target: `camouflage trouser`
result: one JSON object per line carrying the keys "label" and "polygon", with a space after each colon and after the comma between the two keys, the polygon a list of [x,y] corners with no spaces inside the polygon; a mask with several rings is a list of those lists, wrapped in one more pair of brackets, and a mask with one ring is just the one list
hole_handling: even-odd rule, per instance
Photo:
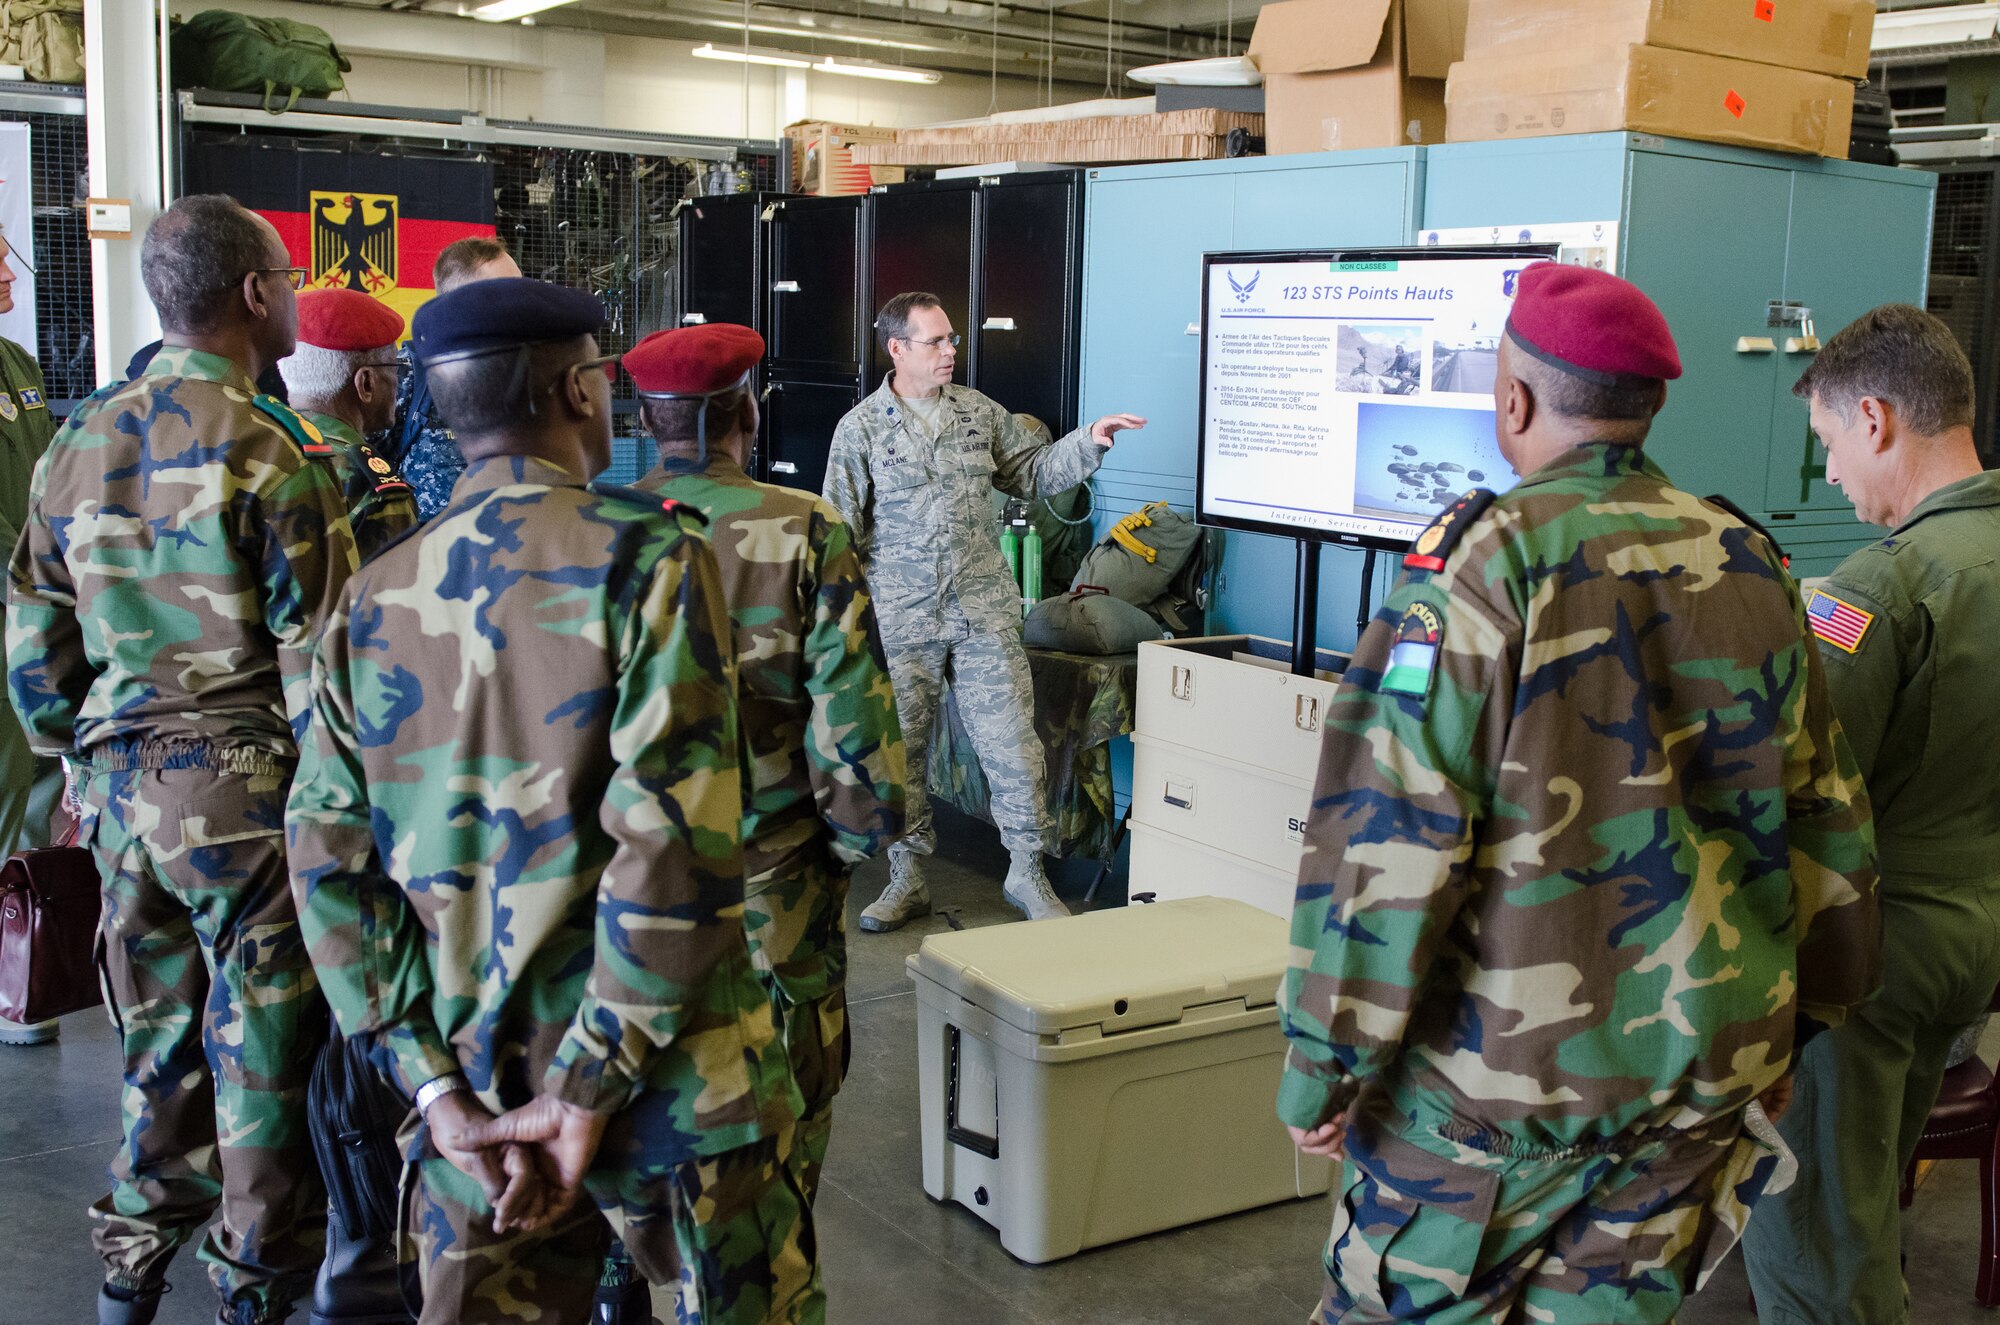
{"label": "camouflage trouser", "polygon": [[1616,1147],[1522,1157],[1444,1140],[1434,1129],[1418,1143],[1377,1128],[1365,1137],[1351,1131],[1325,1262],[1329,1278],[1314,1325],[1367,1325],[1405,1321],[1452,1325],[1531,1321],[1544,1325],[1643,1325],[1667,1322],[1734,1245],[1748,1217],[1748,1206],[1776,1166],[1773,1154],[1739,1130],[1739,1115],[1694,1130],[1636,1139]]}
{"label": "camouflage trouser", "polygon": [[586,1320],[615,1231],[638,1273],[676,1296],[675,1325],[823,1325],[826,1316],[811,1215],[787,1166],[779,1160],[783,1142],[775,1137],[709,1158],[662,1165],[650,1158],[641,1137],[658,1130],[643,1116],[643,1096],[638,1118],[629,1113],[614,1122],[587,1184],[594,1205],[583,1205],[552,1230],[493,1234],[490,1207],[475,1183],[435,1154],[422,1162],[410,1222],[419,1247],[423,1285],[422,1325],[565,1325]]}
{"label": "camouflage trouser", "polygon": [[806,1107],[786,1154],[809,1205],[814,1198],[831,1131],[831,1108],[846,1071],[850,1052],[845,991],[845,907],[848,873],[834,862],[808,854],[746,879],[746,924],[752,960],[773,996],[778,1021]]}
{"label": "camouflage trouser", "polygon": [[911,774],[906,785],[906,835],[897,845],[924,855],[934,850],[935,835],[926,783],[930,743],[943,683],[949,679],[954,700],[990,788],[990,813],[1008,850],[1044,850],[1053,824],[1047,806],[1044,748],[1033,724],[1033,689],[1027,656],[1017,631],[929,641],[884,642]]}
{"label": "camouflage trouser", "polygon": [[1885,883],[1882,889],[1883,983],[1878,995],[1850,1013],[1845,1025],[1817,1036],[1799,1055],[1793,1106],[1779,1129],[1800,1160],[1800,1179],[1787,1191],[1766,1197],[1745,1242],[1746,1263],[1762,1320],[1780,1325],[1899,1325],[1908,1319],[1908,1300],[1901,1260],[1900,1183],[1935,1100],[1951,1046],[1958,1033],[1984,1016],[2000,978],[2000,882],[1942,885],[1916,894]]}
{"label": "camouflage trouser", "polygon": [[852,1051],[844,983],[822,998],[783,1009],[782,1022],[790,1060],[806,1107],[792,1134],[787,1159],[808,1206],[815,1200],[830,1140],[834,1100],[845,1077]]}
{"label": "camouflage trouser", "polygon": [[[322,1253],[327,1205],[307,1133],[306,1098],[312,1063],[325,1031],[325,1012],[289,892],[282,826],[289,769],[256,755],[218,755],[182,748],[163,757],[156,750],[131,759],[101,756],[84,783],[90,815],[82,832],[106,882],[101,937],[111,1011],[124,1041],[123,1142],[111,1168],[113,1190],[93,1207],[95,1243],[111,1283],[128,1288],[161,1280],[174,1251],[220,1212],[198,1251],[224,1304],[243,1296],[272,1317],[308,1288]],[[172,768],[117,767],[119,763],[178,763]],[[186,765],[226,761],[238,772]]]}

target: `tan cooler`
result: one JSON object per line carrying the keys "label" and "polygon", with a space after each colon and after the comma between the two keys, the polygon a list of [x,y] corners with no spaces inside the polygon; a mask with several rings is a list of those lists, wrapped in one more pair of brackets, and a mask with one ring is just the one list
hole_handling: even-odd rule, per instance
{"label": "tan cooler", "polygon": [[1005,1250],[1030,1264],[1060,1259],[1083,1249],[1328,1190],[1331,1164],[1297,1153],[1273,1109],[1285,1048],[1274,1001],[1288,955],[1287,923],[1246,903],[1214,897],[1193,898],[931,936],[906,963],[917,992],[923,1182],[932,1199],[957,1201],[998,1229]]}

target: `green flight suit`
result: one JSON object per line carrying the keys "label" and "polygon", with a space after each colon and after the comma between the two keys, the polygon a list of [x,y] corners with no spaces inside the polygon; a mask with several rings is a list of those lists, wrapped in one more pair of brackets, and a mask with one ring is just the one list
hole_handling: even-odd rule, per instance
{"label": "green flight suit", "polygon": [[1802,1163],[1798,1184],[1761,1204],[1746,1240],[1746,1255],[1762,1321],[1784,1325],[1899,1324],[1908,1319],[1908,1296],[1900,1265],[1898,1186],[1936,1097],[1951,1042],[1984,1014],[2000,977],[2000,709],[1991,691],[1991,637],[2000,615],[2000,474],[1982,473],[1931,493],[1891,535],[1849,557],[1807,600],[1836,711],[1864,776],[1876,815],[1883,936],[1883,985],[1878,997],[1808,1046],[1799,1059],[1795,1104],[1780,1129]]}
{"label": "green flight suit", "polygon": [[[58,428],[46,403],[43,377],[34,359],[21,346],[0,337],[0,555],[10,555],[26,516],[32,471]],[[62,791],[60,760],[34,756],[10,704],[0,703],[0,858],[21,848],[48,845],[48,822]]]}

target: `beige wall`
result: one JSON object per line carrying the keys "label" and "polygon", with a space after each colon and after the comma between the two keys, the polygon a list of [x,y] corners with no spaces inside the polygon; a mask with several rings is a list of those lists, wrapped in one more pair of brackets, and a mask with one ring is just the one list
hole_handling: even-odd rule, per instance
{"label": "beige wall", "polygon": [[[483,23],[437,16],[288,3],[284,0],[230,0],[229,7],[252,14],[293,18],[326,29],[353,63],[347,94],[353,101],[415,107],[469,110],[494,117],[654,132],[767,139],[779,136],[785,124],[804,118],[898,127],[985,114],[993,101],[987,77],[950,73],[937,85],[911,85],[756,66],[742,66],[692,58],[692,42],[601,36],[555,28]],[[1000,110],[1042,104],[1043,93],[1031,80],[1003,79],[997,83]],[[173,0],[173,11],[180,18],[210,7],[212,0]],[[1094,89],[1057,85],[1057,101],[1093,96]],[[829,47],[836,54],[884,54]],[[729,43],[729,34],[718,29],[717,44]],[[759,36],[759,43],[782,44],[782,39]],[[911,53],[908,63],[921,65],[921,54]]]}

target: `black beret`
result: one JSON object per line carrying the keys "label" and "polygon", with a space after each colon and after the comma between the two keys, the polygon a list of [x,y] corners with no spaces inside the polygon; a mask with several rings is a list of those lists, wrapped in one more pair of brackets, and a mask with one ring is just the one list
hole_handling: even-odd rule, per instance
{"label": "black beret", "polygon": [[415,358],[425,365],[543,342],[565,340],[596,332],[607,319],[604,304],[594,295],[522,276],[475,281],[426,302],[417,310],[412,323],[412,345]]}

